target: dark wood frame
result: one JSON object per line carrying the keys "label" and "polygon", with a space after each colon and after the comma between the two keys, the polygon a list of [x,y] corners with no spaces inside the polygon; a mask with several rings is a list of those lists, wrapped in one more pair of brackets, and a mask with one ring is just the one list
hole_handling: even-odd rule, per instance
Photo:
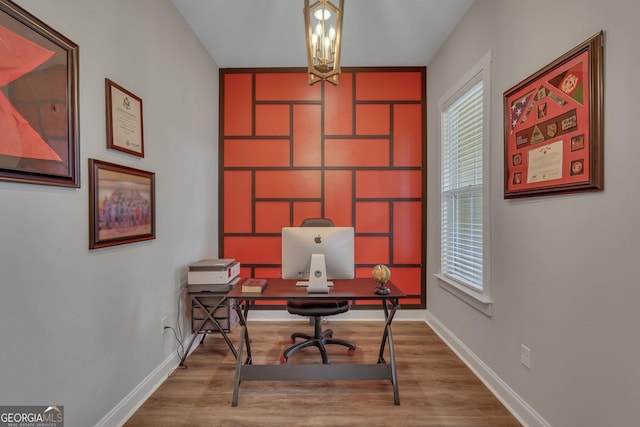
{"label": "dark wood frame", "polygon": [[[155,239],[155,173],[93,159],[89,159],[89,176],[90,180],[89,203],[89,219],[90,237],[89,248],[93,249],[123,244]],[[101,188],[100,171],[109,171],[122,177],[130,176],[131,180],[121,180],[129,186],[142,185],[149,196],[148,205],[148,213],[149,223],[138,233],[135,229],[124,232],[117,231],[113,236],[102,235],[101,231],[106,232],[107,220],[100,204],[101,200]]]}
{"label": "dark wood frame", "polygon": [[[48,117],[52,122],[51,129],[66,129],[66,136],[55,135],[56,139],[66,138],[66,149],[59,147],[56,153],[61,161],[38,159],[8,155],[0,155],[0,180],[25,183],[80,188],[79,143],[79,97],[78,93],[79,83],[79,46],[9,0],[0,0],[0,26],[40,46],[38,40],[47,44],[47,47],[58,50],[41,65],[6,84],[3,92],[12,103],[13,86],[26,77],[32,84],[34,79],[44,78],[44,71],[52,71],[56,63],[65,63],[66,86],[52,89],[56,92],[64,94],[64,115],[57,117],[59,102],[52,101],[49,95],[39,98],[36,93],[29,103],[38,102],[50,109]],[[46,144],[50,146],[42,126],[35,125],[34,129]]]}
{"label": "dark wood frame", "polygon": [[[107,78],[105,78],[106,121],[107,125],[107,147],[113,149],[141,157],[144,157],[144,143],[143,120],[143,103],[142,99],[126,89]],[[139,130],[140,136],[140,150],[130,149],[116,144],[114,137],[113,104],[112,93],[112,89],[115,89],[121,92],[127,97],[129,97],[139,104],[139,108],[140,112],[139,117],[139,123],[136,124]]]}
{"label": "dark wood frame", "polygon": [[[604,186],[603,115],[603,55],[604,33],[601,31],[534,74],[516,85],[504,93],[504,198],[511,198],[603,190]],[[524,158],[532,151],[561,141],[563,153],[561,178],[553,180],[530,183],[526,182],[527,171]],[[549,98],[548,93],[552,93],[558,101],[554,101],[563,108],[565,104],[568,112],[554,116],[533,118],[524,129],[520,127],[512,127],[511,107],[532,93],[534,94],[524,102],[524,120],[528,120],[527,113],[535,116],[536,110],[533,106],[541,96]],[[582,74],[582,105],[578,102],[572,102],[569,92],[550,90],[552,79],[564,73],[565,77],[570,77],[575,63],[579,60],[578,66],[584,62],[583,69],[576,72]],[[579,133],[589,141],[584,143],[584,152],[573,154],[570,140]],[[583,177],[570,173],[571,164],[578,161],[577,156],[584,160],[588,168]],[[556,133],[562,126],[563,115],[574,114],[563,119],[576,121],[570,127],[561,130],[565,133]],[[513,165],[513,156],[521,152],[523,159],[522,165]],[[522,136],[527,132],[533,132],[529,135],[540,135],[544,139]],[[512,178],[519,173],[524,177],[520,182]],[[578,120],[579,115],[587,116],[587,120]],[[517,125],[522,123],[520,116],[516,116]],[[545,125],[549,130],[545,134]],[[546,92],[538,92],[544,88]]]}

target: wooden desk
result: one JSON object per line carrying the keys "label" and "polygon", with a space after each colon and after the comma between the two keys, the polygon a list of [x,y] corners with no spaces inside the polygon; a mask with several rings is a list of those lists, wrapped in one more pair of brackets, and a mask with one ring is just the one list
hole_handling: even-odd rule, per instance
{"label": "wooden desk", "polygon": [[[389,281],[386,285],[391,291],[386,295],[375,294],[377,283],[370,279],[333,280],[334,286],[328,294],[308,294],[305,288],[296,286],[293,280],[269,279],[269,283],[262,293],[243,293],[239,284],[226,295],[235,302],[233,306],[237,313],[242,328],[237,353],[236,369],[232,402],[232,406],[237,406],[238,402],[239,386],[241,381],[291,381],[308,380],[315,381],[338,380],[376,380],[389,379],[393,387],[395,405],[400,405],[391,324],[396,311],[399,306],[398,300],[407,296]],[[381,301],[385,319],[377,361],[375,364],[303,364],[253,365],[250,341],[246,320],[249,308],[258,300],[291,300],[293,299],[321,299],[374,300]],[[385,361],[384,352],[388,343],[390,361]],[[243,348],[246,349],[246,358],[243,363]]]}

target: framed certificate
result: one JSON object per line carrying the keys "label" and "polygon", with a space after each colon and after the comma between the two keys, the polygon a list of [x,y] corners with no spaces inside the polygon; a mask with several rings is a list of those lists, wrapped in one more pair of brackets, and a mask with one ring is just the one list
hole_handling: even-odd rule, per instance
{"label": "framed certificate", "polygon": [[141,157],[144,157],[143,118],[143,106],[142,99],[110,80],[105,78],[106,111],[107,115],[107,147]]}
{"label": "framed certificate", "polygon": [[504,123],[505,169],[504,198],[511,198],[583,191],[603,190],[603,33],[600,32],[547,66],[504,93]]}

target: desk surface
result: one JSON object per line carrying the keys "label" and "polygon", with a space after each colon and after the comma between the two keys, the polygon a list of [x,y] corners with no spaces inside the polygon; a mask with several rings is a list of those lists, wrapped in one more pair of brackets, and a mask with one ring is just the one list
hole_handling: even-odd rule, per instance
{"label": "desk surface", "polygon": [[367,278],[357,278],[355,279],[348,279],[332,280],[334,286],[330,289],[329,293],[308,293],[306,287],[296,287],[296,280],[268,279],[268,284],[262,293],[243,293],[241,283],[235,286],[227,295],[228,298],[234,298],[248,300],[261,300],[304,299],[316,298],[319,299],[334,299],[339,298],[343,299],[374,300],[396,299],[406,297],[406,295],[391,282],[387,282],[385,286],[389,288],[391,292],[386,295],[379,295],[375,293],[375,289],[379,286],[373,279]]}

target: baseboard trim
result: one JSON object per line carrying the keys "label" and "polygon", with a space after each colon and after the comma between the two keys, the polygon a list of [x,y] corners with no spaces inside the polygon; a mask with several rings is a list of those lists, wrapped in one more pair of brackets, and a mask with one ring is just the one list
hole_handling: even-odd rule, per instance
{"label": "baseboard trim", "polygon": [[172,351],[172,355],[168,357],[157,367],[123,399],[108,413],[96,424],[96,427],[101,427],[122,426],[158,388],[166,379],[169,373],[178,366],[179,361],[176,353]]}
{"label": "baseboard trim", "polygon": [[427,309],[426,316],[426,322],[436,333],[458,356],[505,406],[524,426],[531,427],[550,427],[550,424],[539,414],[506,383],[479,358],[440,321]]}

